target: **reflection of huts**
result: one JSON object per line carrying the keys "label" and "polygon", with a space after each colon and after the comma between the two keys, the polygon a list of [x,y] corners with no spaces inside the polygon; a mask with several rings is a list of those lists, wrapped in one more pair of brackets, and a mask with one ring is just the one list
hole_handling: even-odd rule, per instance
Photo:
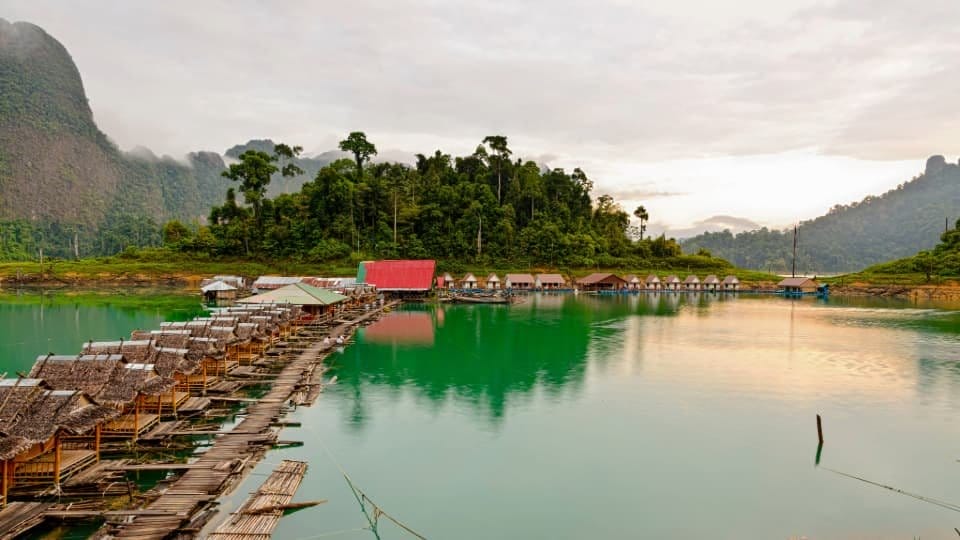
{"label": "reflection of huts", "polygon": [[477,280],[473,273],[467,273],[461,281],[460,289],[477,289]]}
{"label": "reflection of huts", "polygon": [[633,274],[630,274],[623,277],[627,283],[627,288],[630,290],[638,290],[643,289],[644,283],[641,278]]}
{"label": "reflection of huts", "polygon": [[649,275],[646,279],[644,283],[644,287],[648,290],[655,291],[660,290],[662,285],[660,280],[658,276],[654,275]]}
{"label": "reflection of huts", "polygon": [[217,302],[233,300],[237,297],[238,288],[222,281],[215,281],[201,287],[201,291],[206,302]]}
{"label": "reflection of huts", "polygon": [[683,288],[691,291],[700,289],[700,282],[699,278],[695,275],[688,275],[683,283]]}
{"label": "reflection of huts", "polygon": [[[118,414],[116,410],[96,404],[89,396],[79,390],[53,390],[39,378],[0,379],[0,485],[3,505],[7,503],[10,488],[31,486],[40,487],[47,485],[58,486],[65,480],[97,462],[99,457],[100,425]],[[71,437],[84,436],[92,432],[94,440],[93,448],[71,448],[68,442]]]}
{"label": "reflection of huts", "polygon": [[720,281],[716,275],[711,274],[705,277],[701,284],[701,288],[704,290],[713,291],[717,291],[720,285]]}
{"label": "reflection of huts", "polygon": [[534,287],[535,281],[531,274],[513,273],[507,273],[505,279],[505,288],[515,290],[529,290]]}
{"label": "reflection of huts", "polygon": [[493,290],[499,290],[501,287],[501,282],[499,278],[496,273],[492,273],[487,276],[486,283],[486,289]]}
{"label": "reflection of huts", "polygon": [[535,288],[542,290],[557,290],[566,288],[567,282],[565,278],[560,274],[541,273],[536,275],[535,282]]}
{"label": "reflection of huts", "polygon": [[735,291],[739,290],[740,282],[737,277],[732,275],[727,275],[724,279],[722,283],[722,287],[724,291]]}
{"label": "reflection of huts", "polygon": [[674,275],[669,275],[663,282],[663,289],[670,290],[674,291],[679,290],[681,286],[681,282],[678,277]]}
{"label": "reflection of huts", "polygon": [[627,282],[623,278],[611,273],[594,273],[576,281],[584,291],[618,291],[623,289],[627,286]]}

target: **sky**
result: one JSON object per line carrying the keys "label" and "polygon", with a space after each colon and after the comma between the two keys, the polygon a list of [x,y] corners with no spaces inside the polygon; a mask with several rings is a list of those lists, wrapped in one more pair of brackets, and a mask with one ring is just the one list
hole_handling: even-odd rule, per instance
{"label": "sky", "polygon": [[486,135],[507,134],[514,154],[554,167],[581,167],[594,180],[597,192],[613,194],[628,212],[642,203],[651,215],[650,231],[684,236],[705,230],[781,227],[825,213],[830,207],[886,191],[920,173],[927,156],[939,153],[956,162],[960,149],[953,146],[960,113],[960,3],[956,0],[783,0],[670,0],[556,0],[457,2],[439,0],[322,2],[301,0],[274,2],[247,0],[188,2],[0,0],[0,18],[37,23],[65,45],[78,65],[97,123],[123,149],[145,146],[156,153],[180,156],[195,150],[219,151],[257,137],[302,145],[309,153],[330,150],[350,131],[362,130],[382,151],[469,154]]}

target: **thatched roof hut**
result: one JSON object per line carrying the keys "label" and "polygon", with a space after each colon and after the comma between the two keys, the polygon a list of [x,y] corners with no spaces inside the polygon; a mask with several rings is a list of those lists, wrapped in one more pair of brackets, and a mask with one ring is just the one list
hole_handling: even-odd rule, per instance
{"label": "thatched roof hut", "polygon": [[118,372],[112,384],[99,393],[97,397],[101,403],[119,405],[130,403],[136,399],[139,393],[146,396],[156,396],[170,392],[176,386],[176,381],[172,378],[159,376],[156,366],[152,364],[136,363],[124,364],[123,369]]}
{"label": "thatched roof hut", "polygon": [[153,339],[146,339],[144,340],[133,340],[105,341],[97,342],[91,341],[84,344],[82,354],[88,355],[105,354],[118,354],[123,355],[128,362],[135,363],[148,363],[154,352]]}
{"label": "thatched roof hut", "polygon": [[119,410],[95,404],[89,396],[79,390],[53,390],[39,378],[0,379],[0,459],[11,459],[34,444],[43,443],[53,438],[60,429],[72,434],[84,434],[100,424],[119,415]]}
{"label": "thatched roof hut", "polygon": [[30,378],[43,379],[52,389],[63,390],[81,390],[100,403],[99,395],[115,381],[126,362],[122,354],[100,354],[71,356],[67,355],[51,355],[38,356],[29,374]]}

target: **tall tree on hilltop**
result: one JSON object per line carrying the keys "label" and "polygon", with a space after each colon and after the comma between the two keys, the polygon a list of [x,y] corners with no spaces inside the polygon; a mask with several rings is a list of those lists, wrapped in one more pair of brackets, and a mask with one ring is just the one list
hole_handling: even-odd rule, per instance
{"label": "tall tree on hilltop", "polygon": [[377,150],[374,144],[368,141],[364,132],[351,132],[346,139],[340,141],[339,146],[340,150],[347,152],[351,152],[354,156],[357,167],[357,177],[356,182],[359,183],[362,179],[364,161],[369,163],[370,157],[377,154]]}
{"label": "tall tree on hilltop", "polygon": [[649,215],[645,207],[641,205],[636,208],[633,213],[634,216],[637,217],[640,222],[639,233],[640,240],[643,240],[643,235],[646,229],[646,224],[649,218]]}
{"label": "tall tree on hilltop", "polygon": [[502,179],[502,167],[503,161],[511,155],[512,151],[508,148],[507,137],[502,135],[492,135],[484,138],[483,143],[488,144],[490,148],[497,156],[497,195],[498,203],[501,203]]}
{"label": "tall tree on hilltop", "polygon": [[244,196],[246,203],[250,205],[253,210],[255,219],[259,223],[261,219],[263,200],[272,175],[279,171],[284,177],[291,177],[303,174],[303,170],[291,162],[287,162],[280,168],[275,164],[283,160],[291,160],[299,155],[303,151],[301,146],[289,146],[283,143],[275,145],[273,155],[261,151],[249,150],[239,156],[239,162],[231,164],[228,169],[222,172],[222,176],[234,181],[240,181],[240,189]]}

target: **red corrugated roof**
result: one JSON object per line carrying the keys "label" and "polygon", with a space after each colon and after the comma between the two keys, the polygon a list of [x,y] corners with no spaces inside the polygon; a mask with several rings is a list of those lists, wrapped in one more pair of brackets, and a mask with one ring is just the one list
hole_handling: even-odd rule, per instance
{"label": "red corrugated roof", "polygon": [[436,262],[432,260],[385,260],[364,262],[365,273],[364,282],[374,285],[380,290],[391,291],[423,291],[430,290],[433,285]]}

